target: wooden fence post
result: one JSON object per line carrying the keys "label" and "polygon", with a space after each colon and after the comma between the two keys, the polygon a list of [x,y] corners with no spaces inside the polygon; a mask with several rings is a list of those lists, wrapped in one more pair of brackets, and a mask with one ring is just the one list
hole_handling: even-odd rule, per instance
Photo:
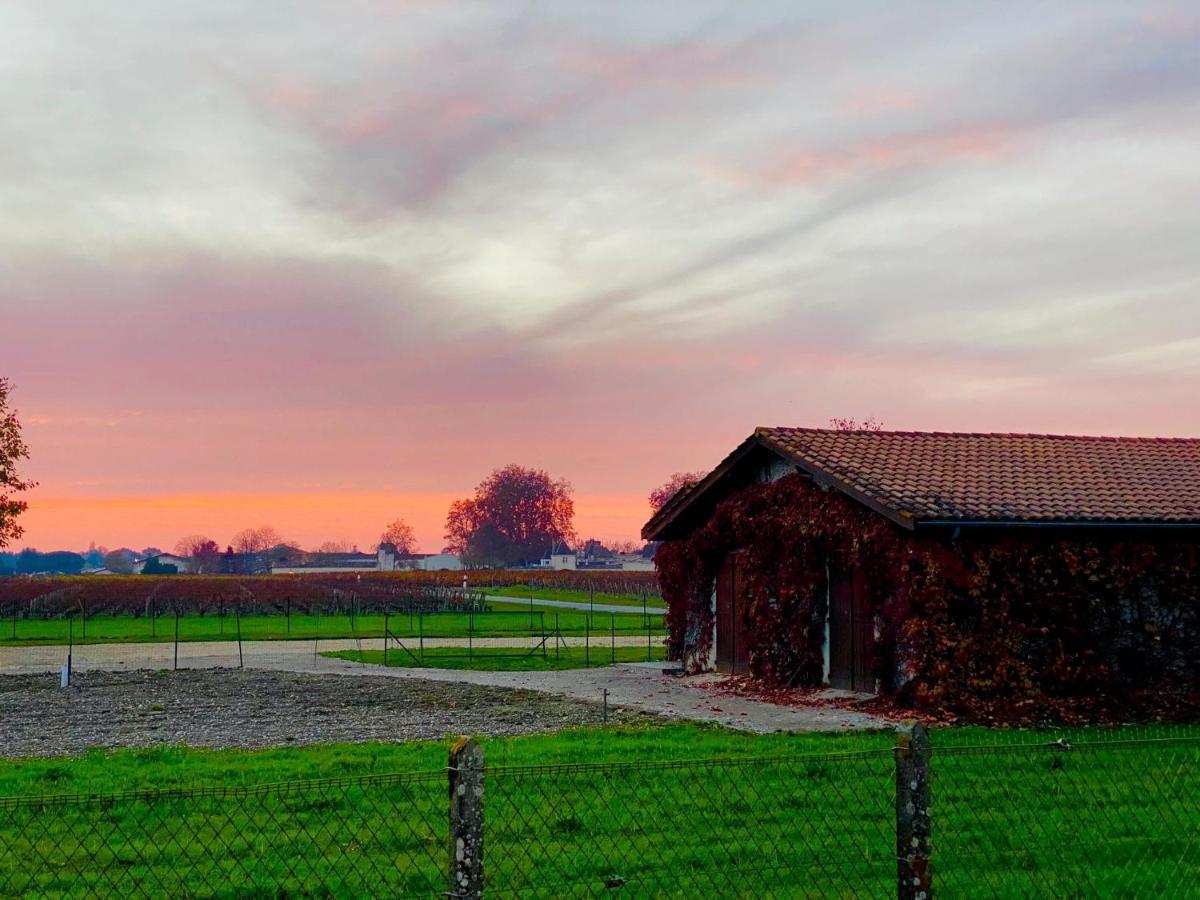
{"label": "wooden fence post", "polygon": [[930,795],[930,770],[931,750],[927,732],[919,722],[908,720],[897,727],[895,750],[896,798],[895,802],[896,822],[897,895],[900,900],[926,900],[932,896],[931,846]]}
{"label": "wooden fence post", "polygon": [[459,738],[449,750],[449,815],[450,835],[449,858],[449,896],[457,898],[482,898],[484,883],[483,855],[484,821],[484,754],[482,746],[473,738]]}

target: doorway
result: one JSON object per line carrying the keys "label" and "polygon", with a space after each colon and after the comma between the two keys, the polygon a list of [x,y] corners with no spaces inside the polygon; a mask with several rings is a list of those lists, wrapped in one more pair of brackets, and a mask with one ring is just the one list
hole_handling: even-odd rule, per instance
{"label": "doorway", "polygon": [[728,553],[723,558],[717,575],[716,594],[716,667],[718,671],[735,674],[743,674],[749,671],[749,628],[747,620],[748,605],[745,595],[743,578],[736,553]]}
{"label": "doorway", "polygon": [[832,687],[864,693],[875,693],[875,680],[872,673],[871,652],[874,641],[874,624],[869,608],[865,577],[861,568],[833,577],[830,594],[829,631],[830,665],[829,682]]}

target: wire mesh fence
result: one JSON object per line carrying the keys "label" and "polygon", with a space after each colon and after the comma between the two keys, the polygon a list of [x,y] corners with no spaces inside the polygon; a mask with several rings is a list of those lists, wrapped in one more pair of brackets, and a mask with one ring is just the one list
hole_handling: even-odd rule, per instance
{"label": "wire mesh fence", "polygon": [[237,605],[203,615],[164,611],[155,616],[138,618],[100,616],[87,621],[73,617],[20,620],[21,631],[0,630],[0,674],[29,674],[69,668],[187,669],[191,668],[272,667],[318,671],[336,669],[345,663],[495,668],[561,668],[665,659],[664,630],[661,615],[644,615],[634,608],[627,613],[590,613],[586,610],[519,610],[486,608],[429,612],[416,608],[367,612],[291,608],[276,614],[243,615]]}
{"label": "wire mesh fence", "polygon": [[[978,745],[951,739],[926,751],[898,748],[751,758],[495,767],[463,762],[461,741],[447,771],[237,788],[0,800],[0,896],[241,896],[800,897],[918,896],[908,874],[927,871],[931,893],[948,896],[1194,896],[1200,873],[1200,735],[1165,731],[1157,738]],[[929,784],[927,823],[913,825],[918,778]]]}
{"label": "wire mesh fence", "polygon": [[260,787],[138,792],[83,798],[41,798],[0,801],[3,841],[0,845],[0,895],[74,897],[315,896],[437,896],[445,887],[445,775],[437,772],[283,784]]}
{"label": "wire mesh fence", "polygon": [[895,881],[890,796],[886,788],[892,768],[890,751],[784,758],[511,768],[488,771],[485,795],[486,884],[489,895],[538,897],[649,896],[887,896]]}
{"label": "wire mesh fence", "polygon": [[962,896],[1194,896],[1200,881],[1200,737],[1186,736],[1130,740],[1058,741],[1036,745],[956,746],[934,749],[930,766],[933,819],[933,871],[941,893]]}

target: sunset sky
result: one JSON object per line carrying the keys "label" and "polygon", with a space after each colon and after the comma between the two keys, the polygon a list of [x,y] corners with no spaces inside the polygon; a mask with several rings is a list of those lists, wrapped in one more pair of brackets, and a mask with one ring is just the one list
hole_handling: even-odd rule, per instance
{"label": "sunset sky", "polygon": [[1200,434],[1200,7],[1195,3],[916,4],[636,2],[301,2],[5,0],[0,16],[0,376],[11,378],[32,453],[25,543],[39,549],[171,545],[184,533],[205,532],[224,544],[237,529],[266,523],[308,547],[330,538],[371,545],[389,518],[407,517],[426,551],[440,550],[445,508],[497,466],[517,461],[573,482],[581,535],[633,539],[648,513],[645,495],[674,471],[709,468],[757,425],[823,425],[833,416],[876,417],[892,428],[1182,435]]}

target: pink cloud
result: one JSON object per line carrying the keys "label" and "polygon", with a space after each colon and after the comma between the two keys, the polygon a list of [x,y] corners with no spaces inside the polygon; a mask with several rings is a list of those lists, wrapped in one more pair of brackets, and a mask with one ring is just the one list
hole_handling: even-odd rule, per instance
{"label": "pink cloud", "polygon": [[839,146],[819,149],[804,149],[774,154],[770,161],[750,169],[710,163],[704,171],[716,177],[762,187],[790,187],[837,180],[868,172],[917,167],[935,167],[964,163],[986,163],[999,161],[1010,157],[1020,138],[1020,132],[1006,124],[970,126],[865,139]]}

